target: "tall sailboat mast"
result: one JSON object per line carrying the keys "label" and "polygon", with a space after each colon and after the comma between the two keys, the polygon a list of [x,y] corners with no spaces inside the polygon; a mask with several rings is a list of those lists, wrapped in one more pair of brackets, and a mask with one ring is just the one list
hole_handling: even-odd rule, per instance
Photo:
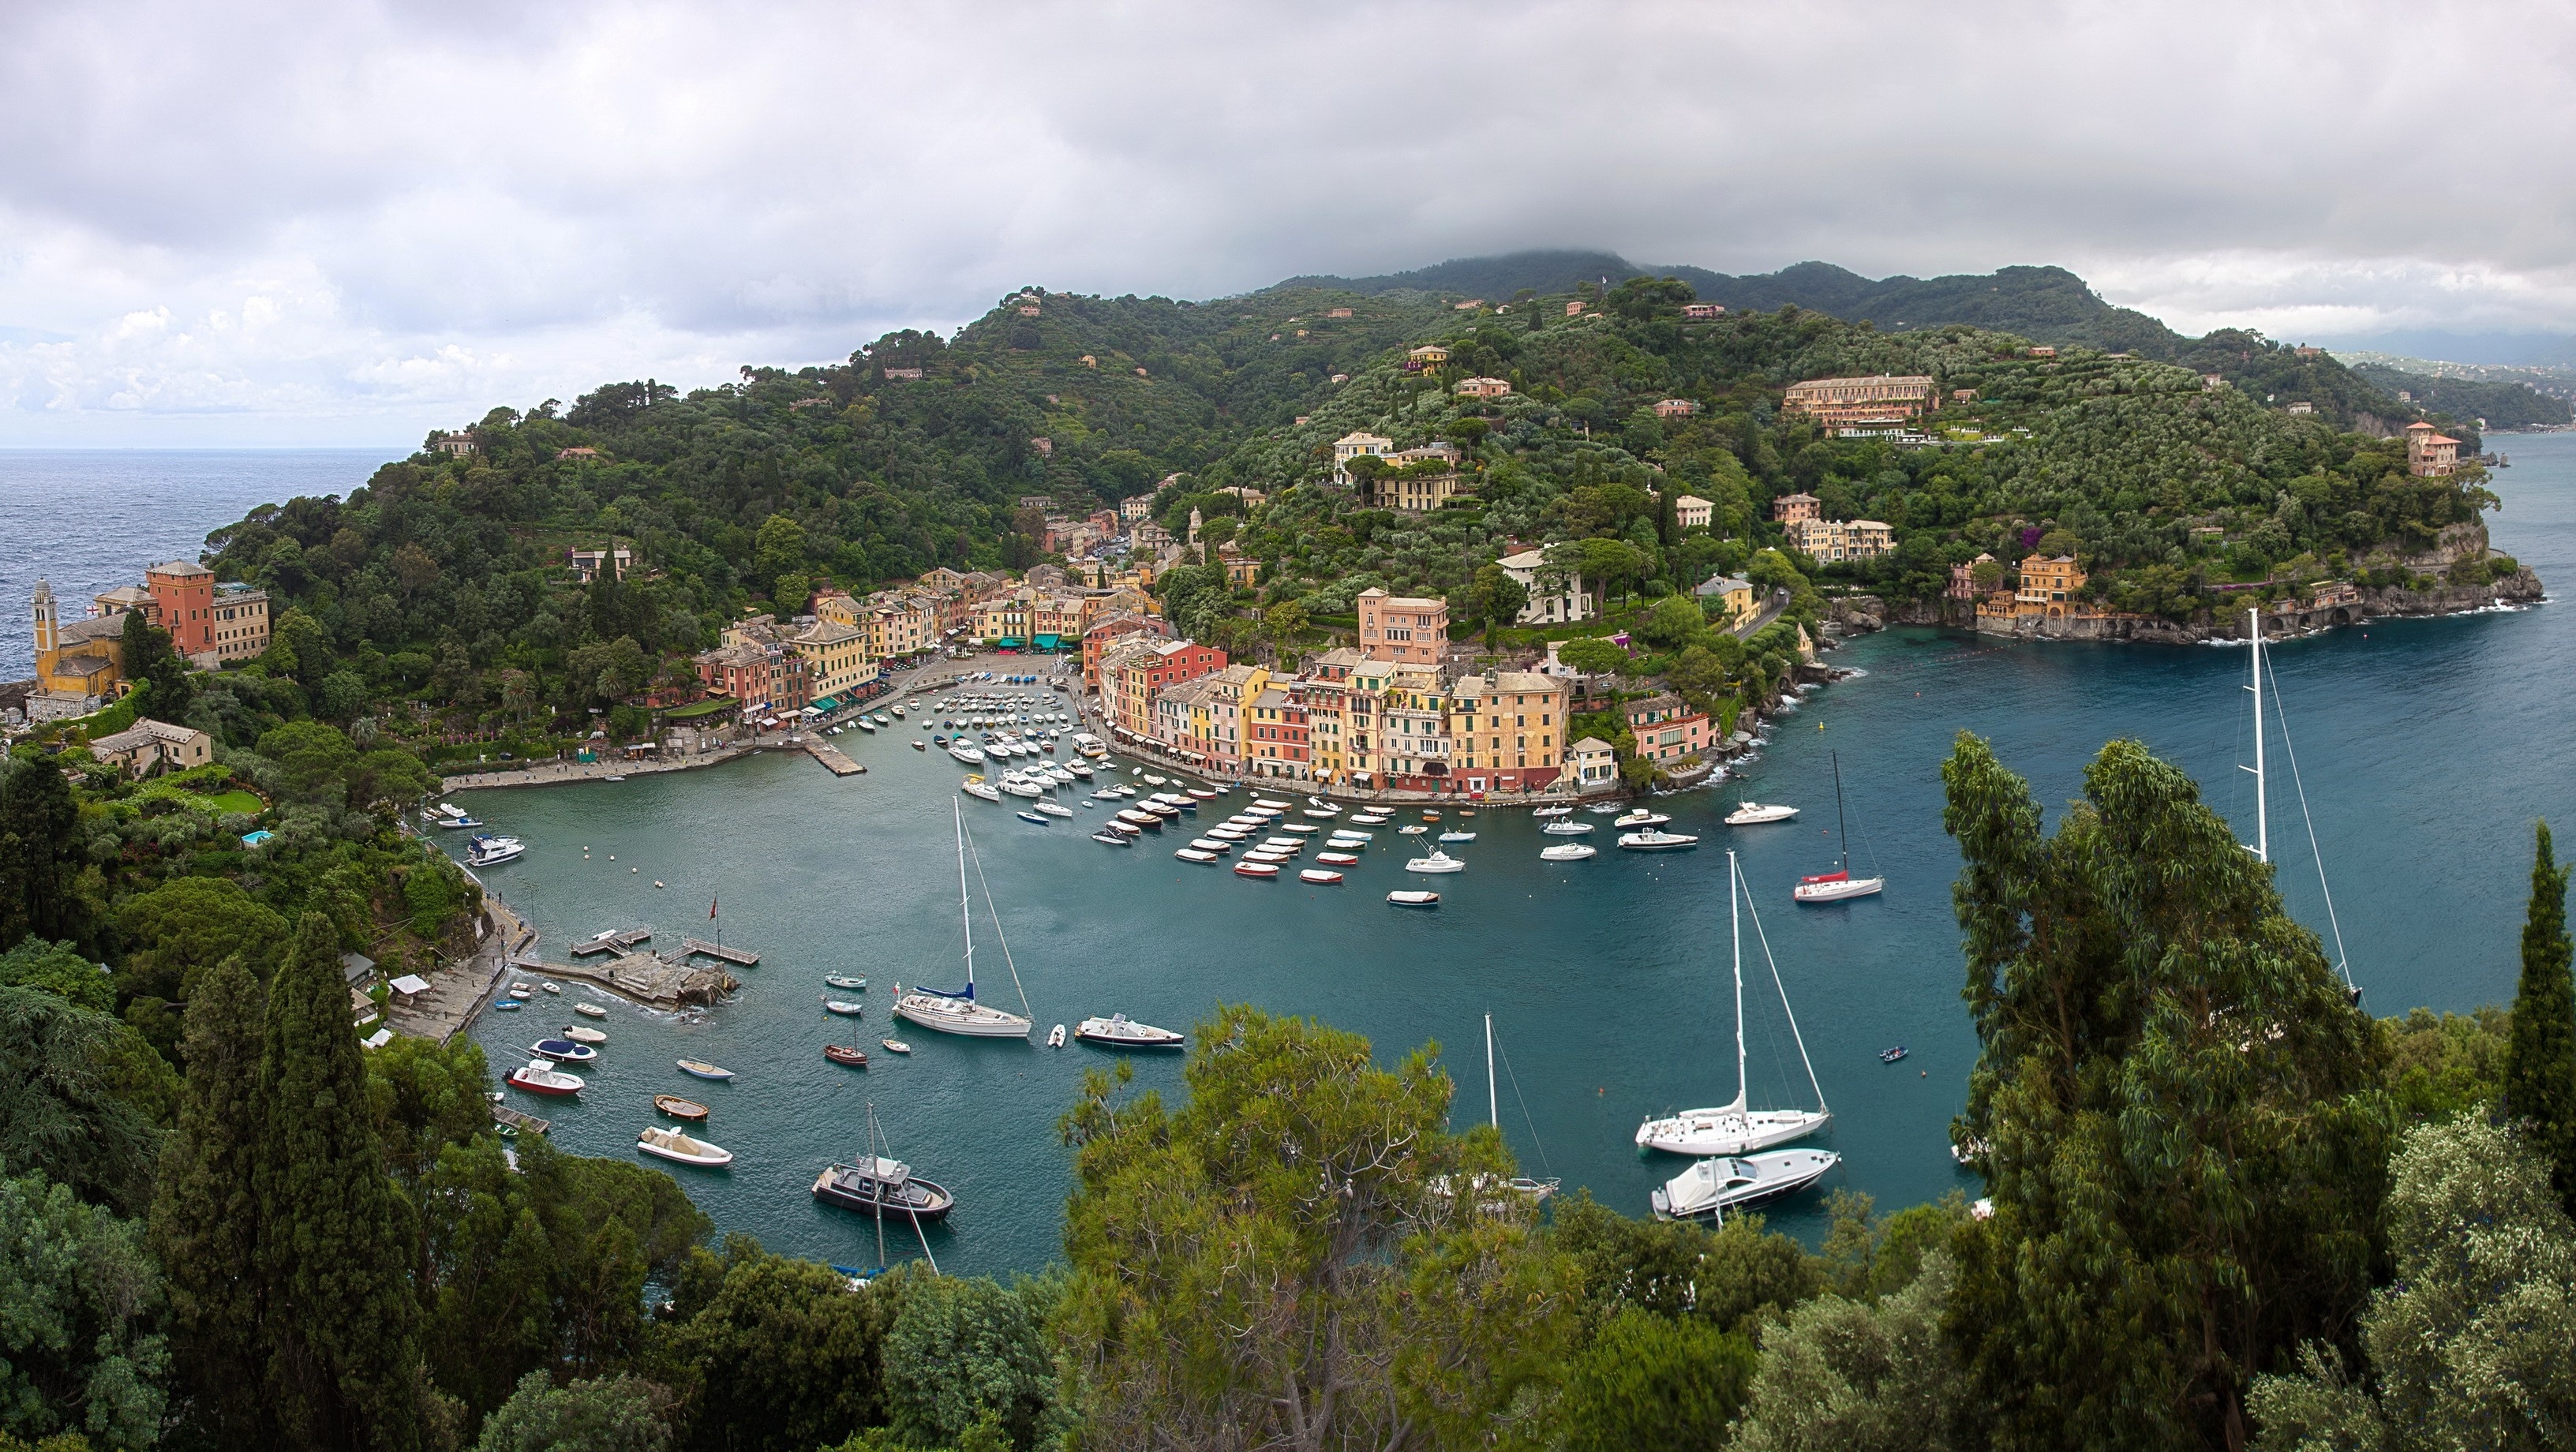
{"label": "tall sailboat mast", "polygon": [[1495,1062],[1490,1011],[1484,1015],[1485,1046],[1488,1068],[1489,1121],[1499,1132],[1498,1100],[1496,1093]]}
{"label": "tall sailboat mast", "polygon": [[2251,660],[2250,684],[2248,688],[2253,693],[2254,765],[2249,769],[2255,778],[2257,829],[2257,840],[2251,849],[2259,861],[2268,862],[2268,812],[2265,776],[2263,705],[2262,635],[2258,608],[2249,608],[2247,612]]}
{"label": "tall sailboat mast", "polygon": [[952,802],[956,822],[958,862],[960,874],[961,918],[964,931],[964,951],[967,997],[972,1000],[974,983],[972,963],[973,955],[971,924],[971,908],[968,890],[964,838],[962,826],[962,805]]}
{"label": "tall sailboat mast", "polygon": [[1831,756],[1837,796],[1839,868],[1847,873],[1849,869],[1848,854],[1847,821],[1842,789],[1840,784],[1838,752],[1832,752]]}
{"label": "tall sailboat mast", "polygon": [[1728,853],[1730,872],[1730,908],[1736,1041],[1739,1076],[1739,1091],[1735,1105],[1740,1108],[1748,1103],[1747,1063],[1742,1000],[1740,919],[1742,898],[1737,855],[1731,848]]}

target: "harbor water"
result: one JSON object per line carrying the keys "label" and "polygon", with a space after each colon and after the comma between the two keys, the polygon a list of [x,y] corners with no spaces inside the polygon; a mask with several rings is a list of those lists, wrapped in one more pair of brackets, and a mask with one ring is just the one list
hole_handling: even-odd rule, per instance
{"label": "harbor water", "polygon": [[[2250,737],[2242,649],[1999,644],[1963,634],[1897,630],[1856,641],[1830,658],[1868,673],[1812,694],[1738,782],[1664,803],[1698,851],[1650,858],[1618,853],[1604,822],[1590,863],[1541,864],[1538,825],[1517,812],[1480,812],[1462,875],[1407,880],[1391,820],[1340,889],[1251,881],[1173,860],[1174,833],[1122,851],[1086,839],[1098,807],[1040,829],[987,802],[964,802],[1009,948],[1039,1028],[1113,1010],[1181,1029],[1225,1001],[1314,1016],[1368,1035],[1386,1060],[1436,1038],[1459,1081],[1458,1122],[1485,1113],[1482,1015],[1490,1010],[1508,1067],[1498,1095],[1505,1134],[1526,1164],[1634,1214],[1678,1162],[1640,1159],[1630,1141],[1640,1117],[1733,1095],[1724,848],[1735,845],[1826,1096],[1842,1183],[1898,1207],[1976,1183],[1951,1164],[1945,1136],[1973,1056],[1949,894],[1958,856],[1939,826],[1939,763],[1960,728],[1984,734],[2054,812],[2106,738],[2133,734],[2185,767],[2250,837]],[[880,1052],[893,982],[954,986],[961,963],[952,809],[960,768],[902,732],[834,738],[870,772],[838,780],[802,754],[770,753],[699,771],[464,796],[473,811],[532,850],[485,876],[541,929],[548,959],[601,927],[650,923],[665,946],[712,929],[762,954],[736,999],[691,1024],[612,1004],[606,1049],[579,1104],[514,1097],[578,1153],[630,1156],[655,1092],[678,1092],[714,1106],[705,1134],[739,1156],[722,1174],[671,1168],[723,1230],[847,1265],[875,1262],[874,1226],[813,1204],[807,1188],[824,1163],[857,1153],[871,1101],[900,1155],[959,1194],[958,1213],[929,1239],[944,1268],[1030,1270],[1056,1256],[1069,1159],[1055,1128],[1099,1050],[946,1039],[908,1026],[909,1059]],[[2273,655],[2298,773],[2273,744],[2272,838],[2288,903],[2323,936],[2329,927],[2297,799],[2305,790],[2352,968],[2373,1012],[2470,1007],[2511,997],[2533,817],[2576,820],[2568,661],[2576,657],[2576,616],[2553,604],[2522,612],[2374,625],[2280,645]],[[39,574],[70,600],[131,579],[262,501],[355,488],[380,456],[298,453],[92,454],[0,451],[0,596],[19,619]],[[2515,438],[2494,539],[2563,593],[2576,576],[2576,435]],[[1883,897],[1820,910],[1790,905],[1794,877],[1831,867],[1834,759],[1849,789],[1856,865],[1889,877]],[[1749,1044],[1757,1103],[1806,1089],[1748,919]],[[472,1029],[501,1071],[571,1016],[572,989],[516,1015],[486,1014]],[[976,889],[977,982],[987,999],[1017,1009],[1019,994]],[[1715,821],[1738,794],[1802,807],[1796,824],[1729,830]],[[822,1011],[825,972],[866,974],[868,1016],[855,1024]],[[1811,1235],[1822,1228],[1819,1197],[1775,1207],[1772,1223]],[[1390,909],[1387,890],[1427,884],[1446,898],[1433,914]],[[1137,1058],[1138,1084],[1178,1091],[1178,1057]],[[741,1077],[719,1086],[680,1075],[678,1057],[712,1058]],[[871,1068],[845,1071],[820,1058],[832,1040],[868,1047]],[[26,670],[24,626],[0,633],[0,675]],[[889,1255],[918,1254],[907,1230],[894,1229]]]}
{"label": "harbor water", "polygon": [[[1540,825],[1520,811],[1480,811],[1457,876],[1409,878],[1401,863],[1424,843],[1384,825],[1342,887],[1251,881],[1170,855],[1191,833],[1168,831],[1122,851],[1087,839],[1099,806],[1041,828],[956,792],[961,767],[910,747],[916,728],[834,738],[870,772],[838,780],[800,753],[774,752],[699,771],[461,797],[491,828],[527,838],[530,854],[486,874],[541,930],[549,959],[598,929],[649,922],[664,946],[708,931],[715,901],[726,940],[762,954],[736,999],[689,1023],[618,1004],[581,1103],[525,1101],[578,1153],[628,1155],[656,1092],[680,1092],[714,1107],[704,1134],[738,1155],[722,1174],[676,1170],[721,1228],[841,1264],[874,1264],[875,1226],[808,1197],[821,1166],[858,1153],[870,1103],[900,1156],[959,1195],[957,1214],[928,1240],[944,1269],[1032,1270],[1056,1255],[1070,1160],[1056,1127],[1102,1050],[948,1038],[885,1019],[894,982],[954,987],[963,964],[952,804],[962,800],[982,870],[971,864],[978,992],[1046,1027],[1112,1011],[1183,1029],[1225,1002],[1312,1016],[1370,1036],[1384,1062],[1435,1039],[1460,1086],[1453,1117],[1463,1126],[1487,1111],[1481,1016],[1490,1011],[1507,1065],[1498,1093],[1503,1131],[1526,1165],[1634,1214],[1682,1162],[1637,1154],[1631,1136],[1643,1116],[1728,1100],[1735,1093],[1725,851],[1737,849],[1760,923],[1745,919],[1749,1054],[1755,1103],[1795,1102],[1809,1092],[1762,950],[1766,939],[1835,1121],[1822,1141],[1845,1157],[1832,1179],[1896,1208],[1976,1184],[1952,1163],[1946,1134],[1974,1057],[1949,892],[1959,858],[1940,828],[1939,764],[1959,729],[1986,735],[2056,815],[2105,739],[2131,734],[2185,767],[2250,839],[2252,746],[2243,649],[2010,643],[1926,630],[1895,630],[1856,641],[1830,658],[1867,674],[1812,693],[1736,781],[1660,803],[1702,846],[1674,856],[1620,853],[1599,816],[1591,862],[1543,864]],[[2369,626],[2281,644],[2271,654],[2296,767],[2272,736],[2271,844],[2291,909],[2333,944],[2305,821],[2312,817],[2353,975],[2375,1013],[2509,1000],[2535,816],[2572,820],[2568,610],[2533,610]],[[2561,589],[2576,573],[2576,436],[2517,439],[2495,540]],[[1795,878],[1834,866],[1834,762],[1850,802],[1854,867],[1888,877],[1884,896],[1821,909],[1791,905]],[[570,1013],[543,994],[522,1014],[487,1014],[472,1030],[502,1068]],[[1803,808],[1793,824],[1731,830],[1717,819],[1741,795]],[[866,974],[867,1018],[855,1023],[823,1011],[824,973]],[[1823,1228],[1820,1193],[1772,1209],[1771,1223],[1812,1236]],[[1137,1086],[1179,1093],[1179,1056],[1134,1056]],[[1388,890],[1427,885],[1444,896],[1434,913],[1390,908]],[[712,1059],[740,1076],[715,1086],[680,1075],[677,1057]],[[819,1053],[835,1040],[868,1048],[871,1068],[839,1069]],[[1239,790],[1198,813],[1210,825],[1247,799]],[[895,1229],[887,1253],[918,1254],[909,1228]],[[878,1049],[888,1033],[915,1045],[909,1058]]]}

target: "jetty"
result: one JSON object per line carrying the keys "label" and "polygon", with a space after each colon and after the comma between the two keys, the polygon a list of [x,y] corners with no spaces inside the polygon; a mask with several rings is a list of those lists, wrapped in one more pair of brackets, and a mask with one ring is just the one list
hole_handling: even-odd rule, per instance
{"label": "jetty", "polygon": [[683,956],[704,956],[745,967],[758,966],[760,955],[738,947],[731,947],[694,938],[683,938]]}
{"label": "jetty", "polygon": [[577,943],[571,951],[577,957],[609,953],[625,954],[651,939],[653,931],[648,927],[612,931]]}
{"label": "jetty", "polygon": [[516,970],[598,985],[629,999],[654,1007],[713,1004],[741,984],[724,970],[690,966],[685,951],[659,955],[639,953],[622,954],[605,964],[543,962],[532,955],[512,958],[511,965]]}
{"label": "jetty", "polygon": [[808,738],[803,744],[808,753],[837,777],[844,777],[866,772],[865,766],[853,760],[818,736]]}
{"label": "jetty", "polygon": [[491,1116],[496,1123],[511,1126],[524,1133],[545,1134],[550,1130],[550,1120],[528,1114],[520,1110],[496,1102],[491,1105]]}

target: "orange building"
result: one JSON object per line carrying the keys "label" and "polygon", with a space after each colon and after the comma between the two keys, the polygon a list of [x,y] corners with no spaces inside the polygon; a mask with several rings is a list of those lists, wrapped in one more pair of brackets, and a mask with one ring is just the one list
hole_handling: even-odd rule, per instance
{"label": "orange building", "polygon": [[2457,471],[2459,440],[2440,435],[2431,424],[2420,421],[2408,426],[2406,432],[2409,472],[2420,477],[2447,477]]}
{"label": "orange building", "polygon": [[1933,379],[1929,375],[1816,379],[1790,384],[1783,402],[1783,412],[1806,415],[1825,427],[1902,423],[1939,406]]}
{"label": "orange building", "polygon": [[2067,556],[2049,557],[2033,553],[2022,561],[2020,567],[2020,587],[2015,595],[2016,613],[2042,613],[2060,615],[2081,611],[2080,593],[2088,579],[2074,558]]}
{"label": "orange building", "polygon": [[1772,503],[1772,517],[1776,522],[1789,523],[1820,518],[1821,504],[1817,496],[1801,492],[1778,497]]}
{"label": "orange building", "polygon": [[1391,596],[1383,589],[1371,588],[1356,597],[1360,649],[1373,659],[1435,665],[1442,659],[1447,642],[1448,606],[1445,600]]}

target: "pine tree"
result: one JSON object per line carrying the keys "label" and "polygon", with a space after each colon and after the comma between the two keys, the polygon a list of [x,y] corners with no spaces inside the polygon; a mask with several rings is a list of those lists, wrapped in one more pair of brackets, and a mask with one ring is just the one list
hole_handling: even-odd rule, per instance
{"label": "pine tree", "polygon": [[261,1034],[261,989],[239,956],[229,957],[203,974],[189,1003],[184,1054],[188,1070],[176,1134],[167,1145],[150,1220],[152,1246],[167,1279],[177,1410],[194,1441],[214,1447],[262,1445],[269,1441],[257,1391],[266,1365],[260,1339],[264,1321],[255,1264],[258,1222],[251,1166],[259,1129],[255,1101]]}
{"label": "pine tree", "polygon": [[260,1230],[256,1257],[268,1333],[266,1383],[283,1444],[320,1449],[406,1449],[420,1445],[418,1307],[406,1272],[412,1256],[399,1197],[389,1177],[372,1123],[366,1078],[338,963],[337,931],[326,914],[306,913],[271,985],[256,1104],[260,1128],[255,1179]]}
{"label": "pine tree", "polygon": [[2522,940],[2522,971],[2514,1005],[2504,1081],[2505,1109],[2509,1116],[2525,1123],[2527,1139],[2551,1162],[2553,1183],[2563,1203],[2576,1213],[2576,977],[2571,977],[2571,959],[2576,959],[2566,922],[2566,903],[2571,869],[2556,866],[2548,826],[2537,824],[2531,898]]}

